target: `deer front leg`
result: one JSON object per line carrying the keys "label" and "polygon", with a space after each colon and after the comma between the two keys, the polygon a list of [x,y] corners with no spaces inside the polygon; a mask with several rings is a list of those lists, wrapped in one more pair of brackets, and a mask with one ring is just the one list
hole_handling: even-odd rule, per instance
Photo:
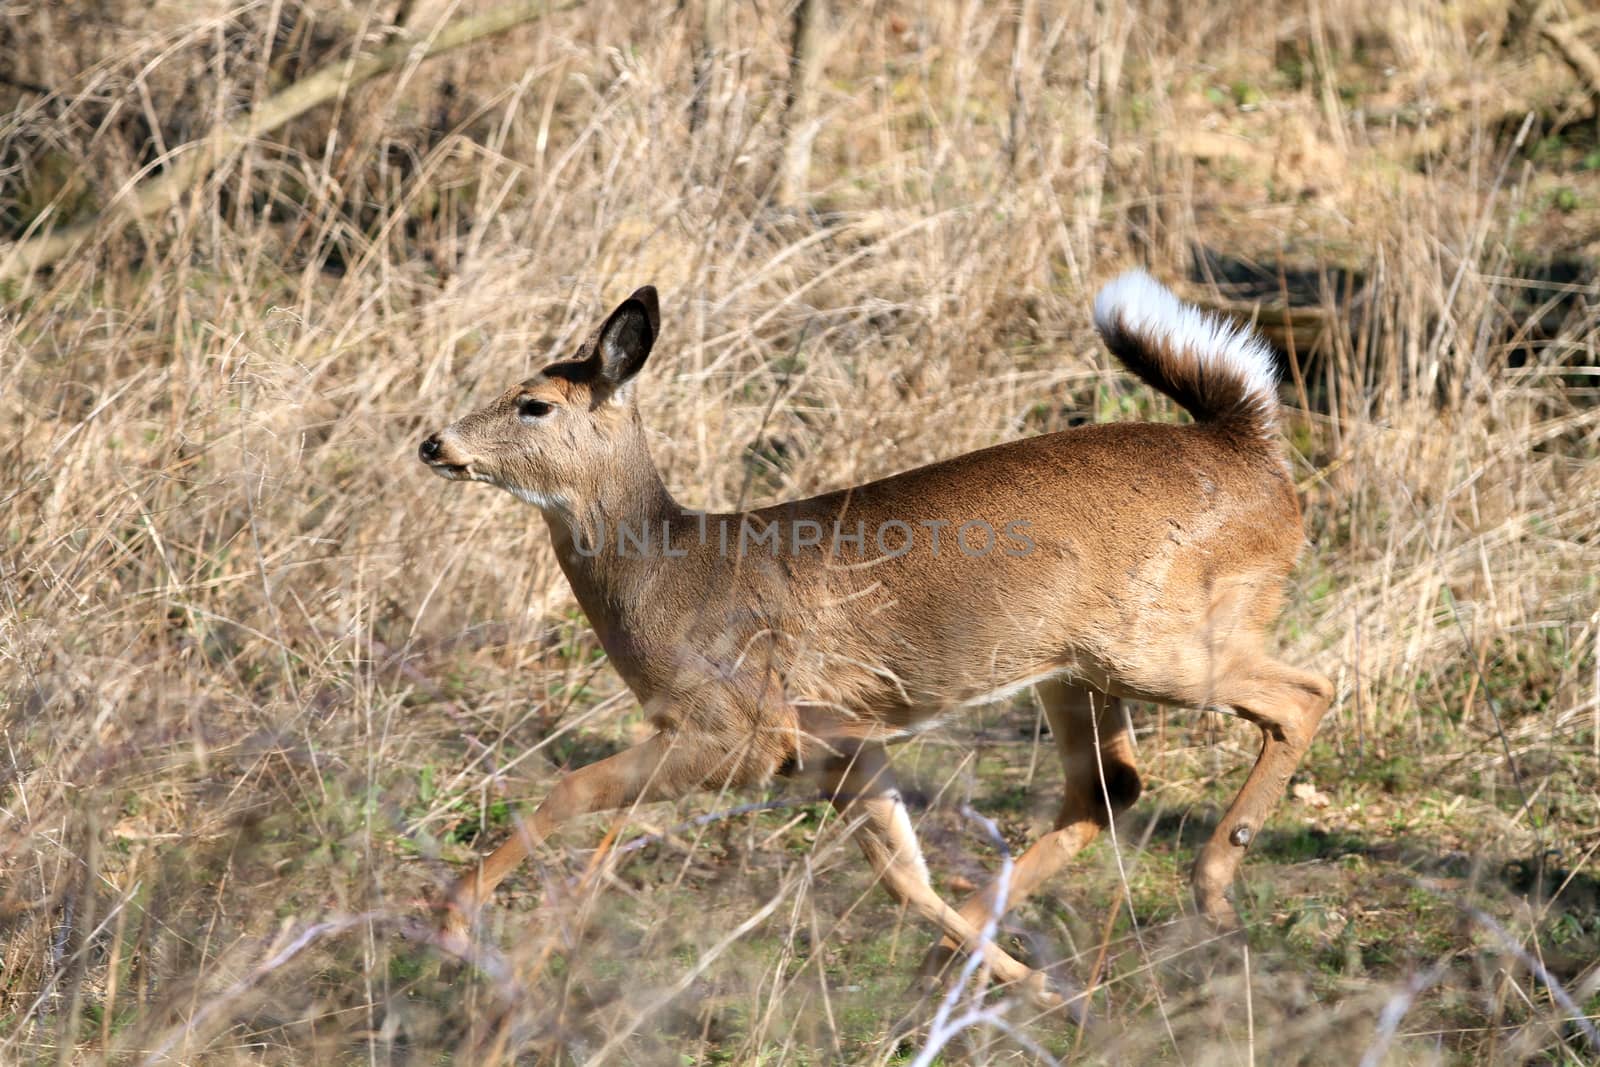
{"label": "deer front leg", "polygon": [[659,733],[639,744],[564,776],[528,818],[517,818],[514,834],[456,883],[445,902],[444,927],[447,933],[464,935],[474,912],[488,900],[497,885],[530,855],[560,823],[577,816],[627,807],[635,803],[674,799],[695,788],[706,765],[704,750],[680,740],[676,734]]}

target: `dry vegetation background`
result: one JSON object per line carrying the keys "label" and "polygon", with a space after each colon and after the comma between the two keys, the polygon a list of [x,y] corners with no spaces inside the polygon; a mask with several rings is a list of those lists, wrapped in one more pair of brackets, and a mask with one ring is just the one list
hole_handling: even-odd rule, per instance
{"label": "dry vegetation background", "polygon": [[[1186,866],[1255,752],[1251,732],[1194,712],[1136,709],[1147,792],[1139,807],[1001,931],[1011,947],[1091,992],[1093,1025],[1081,1031],[997,993],[961,1002],[1005,1014],[954,1038],[941,1062],[1592,1062],[1600,996],[1599,407],[1596,403],[1600,160],[1594,92],[1550,34],[1600,49],[1600,20],[1572,0],[1515,8],[1479,0],[839,4],[820,32],[810,103],[788,108],[790,9],[781,4],[589,2],[362,84],[237,150],[145,219],[103,224],[50,269],[18,270],[15,239],[87,221],[194,152],[211,131],[316,69],[490,8],[488,1],[36,2],[0,7],[0,1062],[867,1063],[917,1059],[934,1009],[905,991],[930,932],[903,920],[816,804],[693,820],[751,798],[708,798],[575,825],[502,892],[468,961],[418,936],[426,899],[506,829],[509,806],[634,736],[639,716],[569,598],[536,515],[502,494],[443,486],[412,458],[419,436],[571,347],[610,304],[644,281],[662,287],[666,328],[640,392],[657,459],[679,499],[709,507],[809,493],[1080,420],[1181,417],[1112,367],[1087,322],[1095,285],[1142,262],[1191,297],[1259,320],[1285,349],[1287,432],[1310,535],[1280,633],[1289,656],[1335,677],[1339,696],[1312,755],[1236,886],[1249,946],[1195,929]],[[999,861],[960,805],[995,815],[1013,848],[1048,823],[1058,772],[1027,696],[902,747],[937,885],[954,897]],[[781,161],[811,139],[806,186],[784,187]]]}

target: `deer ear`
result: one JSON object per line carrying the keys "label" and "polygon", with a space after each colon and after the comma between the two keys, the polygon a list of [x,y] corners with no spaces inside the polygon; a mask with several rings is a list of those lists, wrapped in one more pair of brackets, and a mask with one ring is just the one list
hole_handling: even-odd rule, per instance
{"label": "deer ear", "polygon": [[657,293],[653,286],[646,286],[637,290],[611,313],[600,331],[596,351],[599,361],[599,379],[613,387],[621,386],[631,379],[644,365],[658,333],[660,321]]}

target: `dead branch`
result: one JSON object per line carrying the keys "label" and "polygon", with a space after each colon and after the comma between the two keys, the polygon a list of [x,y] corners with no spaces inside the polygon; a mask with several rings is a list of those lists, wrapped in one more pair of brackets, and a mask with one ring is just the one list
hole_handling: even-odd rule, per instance
{"label": "dead branch", "polygon": [[813,141],[817,133],[816,110],[816,88],[823,61],[823,31],[828,15],[828,0],[797,0],[793,14],[788,84],[784,112],[783,152],[779,198],[784,205],[796,206],[805,198]]}
{"label": "dead branch", "polygon": [[698,130],[704,123],[708,114],[713,82],[719,66],[725,59],[727,50],[728,22],[727,0],[703,0],[700,9],[700,37],[695,54],[694,86],[689,109],[690,130]]}
{"label": "dead branch", "polygon": [[1591,95],[1600,96],[1600,56],[1582,40],[1570,24],[1546,23],[1539,28],[1544,37],[1554,45],[1571,68],[1587,83],[1586,92]]}
{"label": "dead branch", "polygon": [[194,183],[251,140],[276,129],[313,108],[407,62],[417,63],[574,5],[576,0],[555,4],[537,0],[518,0],[478,15],[462,18],[428,38],[400,40],[368,55],[332,62],[263,101],[251,112],[216,128],[208,137],[192,142],[171,155],[168,170],[143,185],[126,187],[103,209],[91,219],[18,240],[0,252],[0,282],[20,277],[61,260],[87,241],[172,206]]}

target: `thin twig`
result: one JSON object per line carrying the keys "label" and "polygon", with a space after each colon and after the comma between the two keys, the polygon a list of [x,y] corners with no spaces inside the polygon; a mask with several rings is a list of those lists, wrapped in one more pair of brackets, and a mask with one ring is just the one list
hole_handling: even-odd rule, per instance
{"label": "thin twig", "polygon": [[1462,903],[1462,908],[1473,920],[1493,934],[1511,954],[1524,964],[1547,989],[1555,1002],[1584,1035],[1594,1053],[1600,1054],[1600,1033],[1581,1007],[1575,1002],[1559,980],[1537,959],[1525,950],[1498,921],[1482,910]]}
{"label": "thin twig", "polygon": [[1360,1067],[1380,1067],[1402,1021],[1416,998],[1441,979],[1446,969],[1442,961],[1425,971],[1411,975],[1403,988],[1394,994],[1386,1003],[1381,1013],[1374,1037],[1360,1061]]}

